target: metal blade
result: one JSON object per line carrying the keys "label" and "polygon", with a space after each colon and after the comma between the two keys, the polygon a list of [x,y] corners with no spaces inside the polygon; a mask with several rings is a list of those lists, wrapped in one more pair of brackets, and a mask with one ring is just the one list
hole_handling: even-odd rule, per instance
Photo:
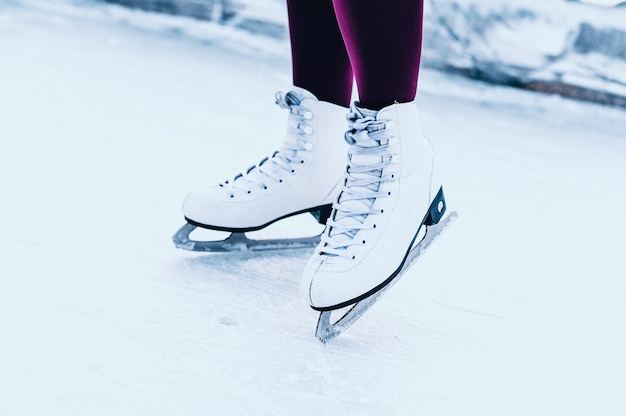
{"label": "metal blade", "polygon": [[326,342],[336,337],[346,330],[377,302],[423,254],[429,249],[432,244],[458,217],[457,212],[452,212],[445,218],[435,225],[427,226],[424,238],[414,247],[410,251],[402,268],[398,273],[396,277],[378,291],[369,297],[354,304],[343,316],[333,323],[331,323],[331,316],[334,311],[324,311],[320,313],[316,329],[316,335],[322,342]]}
{"label": "metal blade", "polygon": [[176,247],[189,251],[204,252],[214,252],[253,251],[291,249],[315,247],[319,243],[321,234],[309,237],[297,238],[275,239],[253,239],[249,238],[243,233],[233,233],[227,238],[223,240],[213,241],[201,241],[191,239],[190,235],[198,226],[187,223],[178,230],[174,235],[172,239]]}

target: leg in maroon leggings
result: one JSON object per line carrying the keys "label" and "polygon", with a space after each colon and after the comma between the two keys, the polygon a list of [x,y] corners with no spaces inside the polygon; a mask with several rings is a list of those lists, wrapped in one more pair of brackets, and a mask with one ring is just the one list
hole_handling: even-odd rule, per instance
{"label": "leg in maroon leggings", "polygon": [[423,0],[333,0],[336,15],[350,59],[351,65],[355,75],[359,96],[360,107],[377,110],[396,102],[409,102],[415,99],[421,52],[422,32]]}
{"label": "leg in maroon leggings", "polygon": [[334,11],[332,0],[287,0],[292,57],[293,84],[297,86],[308,90],[314,94],[318,99],[346,107],[350,104],[353,82],[353,75],[350,63]]}

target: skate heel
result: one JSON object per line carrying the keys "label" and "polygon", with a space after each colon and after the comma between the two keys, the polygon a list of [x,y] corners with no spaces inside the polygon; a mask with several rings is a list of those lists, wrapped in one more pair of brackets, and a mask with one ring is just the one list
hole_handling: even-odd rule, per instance
{"label": "skate heel", "polygon": [[316,209],[310,212],[320,224],[325,225],[327,220],[330,216],[332,211],[332,204],[328,204],[316,208]]}
{"label": "skate heel", "polygon": [[423,225],[430,226],[438,223],[441,219],[446,211],[446,203],[443,191],[443,187],[441,187],[438,192],[436,196],[430,206],[427,214],[424,220]]}

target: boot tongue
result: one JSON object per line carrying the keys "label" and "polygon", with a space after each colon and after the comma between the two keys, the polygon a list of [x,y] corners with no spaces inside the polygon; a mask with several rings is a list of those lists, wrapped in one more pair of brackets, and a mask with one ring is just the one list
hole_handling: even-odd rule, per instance
{"label": "boot tongue", "polygon": [[[366,123],[365,119],[376,119],[378,112],[376,111],[354,107],[357,117],[353,125],[354,130],[351,139],[350,159],[352,163],[357,166],[365,166],[378,164],[383,161],[381,154],[368,153],[367,149],[380,146],[379,141],[371,138],[369,134],[378,130],[376,125],[369,124],[362,126]],[[355,236],[358,231],[358,227],[366,220],[367,215],[360,215],[343,217],[339,214],[340,218],[335,218],[335,221],[340,221],[342,230],[331,230],[330,234],[337,242],[342,243],[350,241]],[[342,201],[340,197],[339,203],[348,210],[353,211],[366,211],[371,209],[375,202],[375,198],[366,198],[355,200]],[[363,186],[350,186],[348,181],[348,185],[353,193],[365,193],[378,192],[380,185],[378,182]],[[379,177],[383,174],[381,169],[364,172],[351,172],[350,175],[356,179],[370,179],[373,177]],[[352,226],[356,228],[344,231]]]}
{"label": "boot tongue", "polygon": [[375,119],[379,111],[367,109],[365,108],[355,107],[356,110],[364,117],[371,117]]}
{"label": "boot tongue", "polygon": [[[293,114],[289,114],[287,131],[281,149],[269,157],[263,160],[257,165],[250,167],[244,174],[240,174],[225,183],[237,187],[245,187],[251,176],[256,177],[261,174],[261,170],[266,172],[270,171],[275,174],[279,172],[281,168],[271,160],[275,157],[282,157],[287,164],[287,159],[295,158],[297,151],[293,148],[298,147],[299,138],[298,123],[297,117]],[[307,98],[305,90],[298,91],[294,90],[285,93],[278,93],[276,96],[276,103],[282,108],[287,108],[298,105]],[[262,181],[262,177],[257,180],[253,182]],[[223,187],[223,184],[218,185]]]}
{"label": "boot tongue", "polygon": [[[357,117],[353,125],[355,130],[359,130],[353,134],[353,139],[354,143],[349,143],[352,145],[362,149],[370,148],[379,146],[379,142],[370,137],[370,133],[374,133],[380,129],[377,125],[368,123],[368,121],[375,120],[378,114],[377,111],[361,108],[355,106],[354,109]],[[357,151],[351,153],[351,159],[353,163],[359,166],[363,166],[380,163],[382,161],[380,155],[366,153]],[[355,174],[354,177],[360,177],[365,174]]]}
{"label": "boot tongue", "polygon": [[[300,122],[299,117],[292,113],[288,115],[287,128],[281,149],[273,154],[270,158],[260,164],[264,169],[270,170],[275,173],[280,171],[281,169],[278,165],[272,162],[273,157],[281,157],[287,161],[296,157],[297,153],[297,149],[300,145],[300,141],[301,131],[297,128]],[[277,95],[277,102],[281,107],[286,108],[299,105],[308,98],[313,96],[305,90],[294,86],[294,89],[283,94],[282,102],[278,103],[279,99]]]}
{"label": "boot tongue", "polygon": [[[281,153],[291,158],[295,158],[297,151],[293,149],[298,147],[301,137],[302,132],[297,128],[302,121],[300,117],[290,112],[287,123],[287,130],[284,139],[283,147],[281,149]],[[284,95],[284,102],[288,107],[300,105],[302,101],[307,98],[303,90],[302,92],[291,90]]]}
{"label": "boot tongue", "polygon": [[[381,129],[375,124],[368,124],[366,127],[355,135],[356,141],[350,152],[350,159],[355,166],[362,166],[375,165],[381,163],[383,158],[380,154],[374,153],[369,153],[368,149],[379,147],[381,143],[377,140],[372,138],[372,134]],[[350,174],[355,178],[360,179],[370,179],[374,176],[379,177],[382,175],[382,170],[373,170],[367,172]],[[377,111],[359,108],[357,107],[358,112],[363,116],[362,120],[367,118],[376,120]],[[380,186],[379,182],[362,187],[354,187],[353,189],[366,192],[367,190],[377,192]],[[374,204],[375,199],[366,199],[358,201],[350,201],[348,202],[365,203],[369,209]]]}

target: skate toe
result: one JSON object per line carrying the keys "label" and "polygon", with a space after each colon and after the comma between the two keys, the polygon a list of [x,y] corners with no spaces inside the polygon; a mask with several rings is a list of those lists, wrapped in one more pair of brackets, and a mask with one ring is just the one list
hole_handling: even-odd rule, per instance
{"label": "skate toe", "polygon": [[316,310],[332,310],[341,308],[355,303],[368,296],[368,293],[377,285],[361,277],[357,270],[351,269],[339,271],[325,264],[325,261],[318,262],[309,262],[303,276],[302,287],[307,297],[311,307]]}
{"label": "skate toe", "polygon": [[182,210],[185,218],[199,224],[209,224],[211,220],[215,220],[215,216],[220,210],[218,205],[218,201],[213,198],[206,192],[190,192],[183,201]]}

